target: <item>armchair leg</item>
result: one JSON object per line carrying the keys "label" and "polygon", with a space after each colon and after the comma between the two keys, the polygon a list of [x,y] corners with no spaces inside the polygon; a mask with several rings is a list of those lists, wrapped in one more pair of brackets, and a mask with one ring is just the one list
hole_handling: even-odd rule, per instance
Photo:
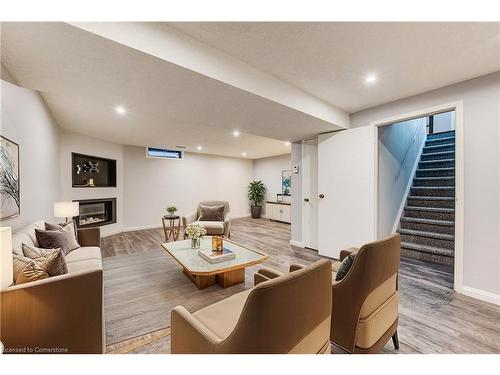
{"label": "armchair leg", "polygon": [[395,350],[399,350],[399,342],[397,330],[392,337],[392,339]]}

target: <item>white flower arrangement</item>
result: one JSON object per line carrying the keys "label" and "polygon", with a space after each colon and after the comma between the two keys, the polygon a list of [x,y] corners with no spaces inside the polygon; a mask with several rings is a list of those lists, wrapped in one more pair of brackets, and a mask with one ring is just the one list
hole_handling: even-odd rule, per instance
{"label": "white flower arrangement", "polygon": [[203,238],[207,233],[207,232],[203,225],[199,224],[189,224],[185,229],[185,234],[188,238],[193,239]]}

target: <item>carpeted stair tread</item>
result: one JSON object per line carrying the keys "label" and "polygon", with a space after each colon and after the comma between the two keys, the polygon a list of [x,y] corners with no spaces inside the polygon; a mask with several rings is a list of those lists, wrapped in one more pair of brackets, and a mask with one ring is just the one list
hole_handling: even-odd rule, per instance
{"label": "carpeted stair tread", "polygon": [[409,235],[423,237],[438,239],[452,241],[454,241],[454,237],[455,236],[446,234],[431,232],[422,231],[407,229],[399,229],[399,233]]}
{"label": "carpeted stair tread", "polygon": [[427,139],[431,139],[444,138],[448,137],[455,136],[455,130],[451,130],[447,131],[441,132],[429,134],[427,135]]}
{"label": "carpeted stair tread", "polygon": [[421,252],[449,257],[453,257],[454,256],[454,252],[453,250],[437,247],[425,245],[415,244],[407,242],[401,242],[401,248],[413,250]]}
{"label": "carpeted stair tread", "polygon": [[[448,155],[450,156],[454,156],[456,152],[452,151],[437,151],[439,152],[434,152],[423,154],[426,158],[426,160],[434,160],[434,159],[431,158],[436,158],[435,160],[442,160],[444,159],[439,159],[439,157]],[[455,159],[452,157],[448,158],[446,159]]]}
{"label": "carpeted stair tread", "polygon": [[404,209],[407,210],[426,211],[438,212],[447,213],[454,213],[456,209],[448,208],[429,207],[411,206],[405,206]]}
{"label": "carpeted stair tread", "polygon": [[400,220],[405,222],[422,223],[435,225],[450,226],[454,226],[454,221],[440,220],[428,219],[420,218],[406,217],[402,217]]}
{"label": "carpeted stair tread", "polygon": [[423,151],[424,154],[440,152],[436,150],[446,148],[453,147],[454,149],[455,143],[448,143],[446,144],[442,144],[434,145],[424,146]]}
{"label": "carpeted stair tread", "polygon": [[455,180],[455,177],[453,176],[446,176],[440,177],[436,176],[433,176],[429,177],[415,177],[414,180],[419,181],[424,181],[443,180],[449,180],[447,181]]}
{"label": "carpeted stair tread", "polygon": [[454,201],[455,199],[455,197],[447,197],[429,196],[411,195],[407,197],[410,199],[416,199],[434,201]]}
{"label": "carpeted stair tread", "polygon": [[440,144],[440,142],[454,143],[455,141],[455,137],[453,136],[451,137],[447,137],[430,139],[426,140],[426,146],[429,145]]}

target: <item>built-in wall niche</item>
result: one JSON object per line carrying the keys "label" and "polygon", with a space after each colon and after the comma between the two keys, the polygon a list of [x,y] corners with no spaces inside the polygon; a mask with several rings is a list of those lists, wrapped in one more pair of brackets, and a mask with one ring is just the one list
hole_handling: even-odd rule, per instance
{"label": "built-in wall niche", "polygon": [[81,188],[104,187],[116,187],[116,160],[76,153],[72,153],[72,187]]}

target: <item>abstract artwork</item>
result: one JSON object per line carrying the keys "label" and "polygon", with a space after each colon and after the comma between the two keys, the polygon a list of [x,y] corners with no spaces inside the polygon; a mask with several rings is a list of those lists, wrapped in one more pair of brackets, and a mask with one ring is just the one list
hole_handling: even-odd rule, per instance
{"label": "abstract artwork", "polygon": [[0,135],[0,220],[4,220],[16,216],[20,214],[20,198],[19,165],[19,145]]}
{"label": "abstract artwork", "polygon": [[282,194],[285,195],[291,195],[291,170],[283,170],[282,173]]}

